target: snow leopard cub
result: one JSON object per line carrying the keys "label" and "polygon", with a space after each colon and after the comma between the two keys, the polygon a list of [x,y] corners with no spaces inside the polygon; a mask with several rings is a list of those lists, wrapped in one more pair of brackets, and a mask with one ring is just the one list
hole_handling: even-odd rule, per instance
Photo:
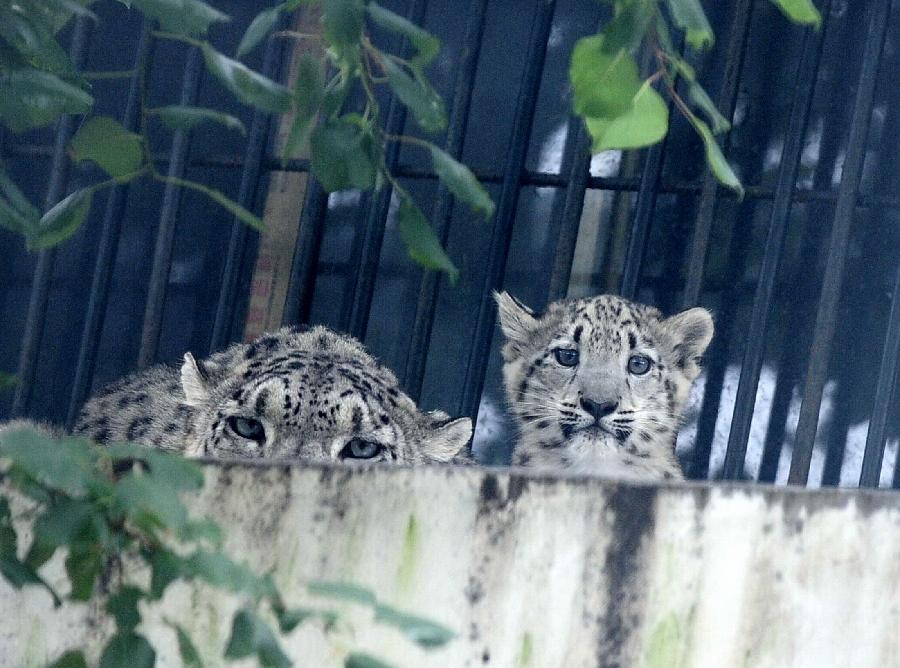
{"label": "snow leopard cub", "polygon": [[683,474],[675,454],[675,440],[690,386],[700,371],[701,357],[713,337],[713,319],[704,308],[693,308],[665,319],[657,309],[610,295],[552,302],[544,314],[538,315],[506,292],[495,295],[501,327],[506,339],[503,350],[505,390],[520,433],[512,462],[517,465],[562,468],[634,479],[683,479]]}
{"label": "snow leopard cub", "polygon": [[320,326],[304,331],[285,328],[246,344],[236,344],[199,362],[188,352],[180,369],[159,365],[116,382],[89,400],[80,415],[73,432],[103,443],[131,441],[192,456],[296,459],[306,461],[354,461],[404,463],[449,462],[465,448],[473,431],[469,418],[451,420],[442,412],[423,413],[399,388],[395,375],[372,358],[358,341]]}

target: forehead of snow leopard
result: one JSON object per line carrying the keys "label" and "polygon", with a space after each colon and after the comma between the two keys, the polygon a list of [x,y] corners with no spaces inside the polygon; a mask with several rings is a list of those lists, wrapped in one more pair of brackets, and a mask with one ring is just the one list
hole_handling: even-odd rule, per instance
{"label": "forehead of snow leopard", "polygon": [[197,455],[284,458],[312,461],[336,461],[415,463],[450,461],[466,447],[473,429],[469,418],[450,420],[444,412],[423,412],[401,391],[394,374],[372,358],[358,341],[321,326],[304,331],[285,328],[247,344],[239,344],[200,362],[187,353],[180,375],[187,403],[196,410]]}
{"label": "forehead of snow leopard", "polygon": [[545,397],[583,408],[585,399],[595,403],[589,406],[615,406],[629,410],[655,411],[677,417],[682,409],[692,382],[700,372],[701,357],[713,336],[713,319],[704,308],[693,308],[667,318],[654,308],[611,295],[552,302],[543,314],[538,314],[507,293],[495,294],[499,309],[499,318],[506,341],[503,349],[505,382],[512,407],[528,405]]}

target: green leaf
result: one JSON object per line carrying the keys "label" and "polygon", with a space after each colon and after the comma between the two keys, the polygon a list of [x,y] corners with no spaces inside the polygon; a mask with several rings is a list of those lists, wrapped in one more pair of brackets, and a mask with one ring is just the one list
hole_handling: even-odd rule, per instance
{"label": "green leaf", "polygon": [[17,378],[13,375],[2,372],[0,372],[0,391],[8,390],[14,388],[17,384]]}
{"label": "green leaf", "polygon": [[365,13],[365,5],[363,0],[322,0],[322,20],[324,27],[325,37],[330,46],[337,49],[339,53],[357,47],[361,39]]}
{"label": "green leaf", "polygon": [[85,601],[90,599],[93,593],[94,584],[103,566],[103,556],[96,546],[75,546],[71,547],[65,562],[66,571],[71,584],[70,600]]}
{"label": "green leaf", "polygon": [[433,621],[424,618],[399,611],[389,606],[378,604],[375,610],[375,622],[392,626],[398,629],[412,641],[425,648],[434,648],[442,646],[455,637],[455,633],[443,626]]}
{"label": "green leaf", "polygon": [[313,123],[324,98],[325,86],[321,63],[308,54],[304,54],[300,60],[294,90],[294,116],[290,133],[285,145],[284,153],[285,157],[292,157],[308,142],[313,127]]}
{"label": "green leaf", "polygon": [[187,510],[178,497],[175,488],[150,475],[141,475],[131,472],[120,479],[115,486],[114,496],[117,507],[133,522],[144,530],[151,531],[160,528],[171,530],[176,532],[180,531],[187,521]]}
{"label": "green leaf", "polygon": [[34,479],[37,483],[70,496],[83,496],[90,489],[98,474],[95,469],[95,454],[90,444],[86,441],[79,439],[54,440],[36,430],[23,428],[9,431],[0,435],[0,456],[11,461],[14,469],[19,469]]}
{"label": "green leaf", "polygon": [[91,118],[82,125],[72,139],[69,146],[76,161],[90,160],[96,163],[113,178],[122,177],[139,169],[143,161],[143,148],[140,136],[127,130],[112,118],[100,116]]}
{"label": "green leaf", "polygon": [[233,621],[232,630],[225,652],[225,657],[229,659],[237,659],[256,655],[262,666],[270,667],[288,667],[292,665],[291,661],[283,652],[274,634],[264,620],[251,610],[245,608],[236,613]]}
{"label": "green leaf", "polygon": [[721,114],[715,104],[708,95],[703,87],[695,82],[690,82],[688,88],[688,96],[692,103],[699,108],[707,117],[712,124],[712,132],[717,135],[728,131],[731,126],[730,122]]}
{"label": "green leaf", "polygon": [[436,234],[419,208],[408,197],[403,197],[398,212],[398,229],[411,258],[426,268],[444,271],[452,284],[458,280],[459,272],[442,247]]}
{"label": "green leaf", "polygon": [[345,657],[344,668],[392,668],[391,664],[388,664],[366,653],[354,652],[349,654]]}
{"label": "green leaf", "polygon": [[248,68],[243,64],[216,51],[207,42],[202,47],[207,69],[230,91],[242,102],[251,106],[274,113],[283,113],[290,110],[292,97],[289,89]]}
{"label": "green leaf", "polygon": [[16,66],[29,66],[61,77],[73,83],[77,82],[79,77],[71,60],[66,52],[57,41],[54,34],[53,15],[44,15],[41,7],[34,9],[25,9],[21,3],[6,3],[0,6],[0,40],[19,56],[10,63],[3,63],[12,66],[3,69],[12,69]]}
{"label": "green leaf", "polygon": [[482,213],[485,218],[489,218],[494,214],[495,206],[489,194],[467,167],[454,159],[448,153],[431,144],[429,148],[431,154],[433,167],[438,177],[458,199],[467,203],[476,212]]}
{"label": "green leaf", "polygon": [[712,132],[706,123],[692,115],[688,117],[703,141],[705,148],[707,163],[714,175],[721,184],[733,190],[742,198],[744,194],[743,186],[722,152]]}
{"label": "green leaf", "polygon": [[176,490],[193,491],[201,489],[203,485],[203,469],[197,462],[179,455],[137,445],[118,444],[104,447],[101,453],[117,462],[131,460],[141,461],[146,467],[154,478]]}
{"label": "green leaf", "polygon": [[161,180],[183,187],[195,190],[201,192],[214,201],[244,223],[258,231],[262,231],[265,227],[264,221],[248,210],[232,200],[222,193],[216,190],[199,183],[171,176],[166,176]]}
{"label": "green leaf", "polygon": [[58,659],[48,666],[48,668],[88,668],[86,660],[83,653],[79,650],[70,650],[66,652]]}
{"label": "green leaf", "polygon": [[189,520],[184,526],[179,535],[180,540],[193,542],[202,541],[206,541],[213,546],[217,548],[221,547],[222,541],[222,531],[218,524],[210,519],[206,518],[199,520]]}
{"label": "green leaf", "polygon": [[569,73],[573,91],[575,113],[581,116],[611,118],[626,112],[631,105],[631,101],[638,92],[642,83],[639,77],[637,64],[632,56],[624,49],[607,52],[605,39],[601,36],[593,36],[580,39],[576,44],[572,55]]}
{"label": "green leaf", "polygon": [[369,130],[347,116],[328,121],[316,127],[310,139],[311,162],[312,170],[326,191],[332,192],[349,188],[365,189],[374,186],[377,169],[377,154],[374,140]]}
{"label": "green leaf", "polygon": [[90,501],[62,498],[49,507],[35,521],[33,527],[34,537],[25,562],[34,568],[39,568],[49,559],[59,546],[79,546],[88,549],[92,544],[105,542],[108,536],[108,530],[103,517],[95,503]]}
{"label": "green leaf", "polygon": [[161,598],[169,584],[182,577],[188,577],[189,575],[185,560],[176,554],[166,549],[157,547],[150,551],[143,554],[145,560],[150,564],[151,572],[150,599],[157,599]]}
{"label": "green leaf", "polygon": [[244,34],[238,46],[236,53],[236,58],[241,58],[245,55],[253,50],[259,43],[265,39],[278,22],[282,8],[281,6],[275,6],[259,13],[250,24]]}
{"label": "green leaf", "polygon": [[116,621],[119,632],[132,632],[141,621],[141,615],[138,609],[138,602],[145,597],[145,592],[136,587],[130,586],[123,586],[120,590],[109,597],[105,606],[106,610]]}
{"label": "green leaf", "polygon": [[131,0],[131,4],[148,16],[158,20],[162,29],[184,35],[204,35],[212,23],[230,20],[228,15],[223,13],[201,0]]}
{"label": "green leaf", "polygon": [[184,560],[184,567],[183,572],[189,577],[194,577],[202,580],[216,587],[223,588],[238,593],[246,593],[256,598],[275,594],[274,587],[269,579],[261,577],[244,565],[235,562],[225,555],[219,552],[211,552],[204,550],[197,550]]}
{"label": "green leaf", "polygon": [[424,78],[415,78],[409,75],[389,58],[385,58],[382,63],[389,85],[399,99],[412,113],[418,125],[428,132],[439,132],[447,126],[447,118],[445,106],[442,99],[427,83]]}
{"label": "green leaf", "polygon": [[186,668],[202,668],[203,664],[200,658],[199,653],[185,630],[178,624],[166,619],[165,623],[175,630],[177,636],[179,651],[183,666]]}
{"label": "green leaf", "polygon": [[776,6],[791,20],[797,23],[808,25],[812,25],[817,29],[821,26],[822,18],[820,13],[811,0],[769,0]]}
{"label": "green leaf", "polygon": [[16,71],[0,76],[0,120],[14,132],[19,133],[29,129],[46,126],[52,123],[63,114],[83,114],[89,112],[93,104],[93,98],[78,87],[68,83],[53,74],[32,69]]}
{"label": "green leaf", "polygon": [[27,245],[30,250],[41,249],[56,245],[67,239],[75,233],[86,219],[91,207],[93,192],[92,188],[85,188],[73,192],[54,206],[41,217],[37,229],[31,232],[27,232]]}
{"label": "green leaf", "polygon": [[371,590],[358,585],[347,583],[327,581],[318,581],[316,582],[311,582],[307,585],[307,589],[310,594],[359,603],[374,607],[377,603],[375,595]]}
{"label": "green leaf", "polygon": [[639,0],[625,3],[616,2],[614,6],[615,16],[605,26],[602,31],[606,51],[613,53],[621,49],[631,52],[639,46],[643,39],[651,22],[658,15],[657,3]]}
{"label": "green leaf", "polygon": [[273,610],[279,623],[279,630],[283,633],[289,633],[302,623],[308,619],[317,618],[323,620],[326,629],[331,628],[336,622],[339,616],[335,611],[301,607],[288,609],[277,606],[273,606]]}
{"label": "green leaf", "polygon": [[0,496],[0,573],[16,590],[27,584],[33,584],[42,585],[50,594],[56,607],[61,606],[61,600],[52,588],[38,575],[34,569],[19,560],[17,554],[18,539],[13,524],[9,504],[5,497]]}
{"label": "green leaf", "polygon": [[40,217],[40,212],[28,199],[8,176],[0,164],[0,192],[14,209],[24,217],[28,219],[32,219],[36,222]]}
{"label": "green leaf", "polygon": [[631,149],[645,147],[656,143],[664,137],[668,128],[668,108],[659,94],[650,85],[646,85],[639,90],[632,102],[632,107],[625,113],[614,118],[587,118],[586,123],[593,140],[592,151],[597,152],[613,149]]}
{"label": "green leaf", "polygon": [[382,7],[375,2],[369,2],[367,9],[369,16],[375,24],[384,29],[407,38],[412,46],[416,51],[416,55],[411,58],[410,63],[411,67],[419,74],[433,61],[440,51],[440,40],[430,33],[402,16]]}
{"label": "green leaf", "polygon": [[247,132],[243,122],[234,116],[226,113],[204,108],[181,105],[171,105],[150,110],[146,113],[157,115],[164,124],[175,130],[189,130],[204,122],[213,122],[224,126],[229,129],[234,130],[245,136]]}
{"label": "green leaf", "polygon": [[685,31],[685,38],[689,45],[696,49],[705,49],[711,47],[714,42],[714,34],[699,0],[666,0],[676,26]]}
{"label": "green leaf", "polygon": [[104,649],[100,659],[99,668],[154,668],[156,656],[151,644],[142,636],[128,632],[120,632],[112,637]]}

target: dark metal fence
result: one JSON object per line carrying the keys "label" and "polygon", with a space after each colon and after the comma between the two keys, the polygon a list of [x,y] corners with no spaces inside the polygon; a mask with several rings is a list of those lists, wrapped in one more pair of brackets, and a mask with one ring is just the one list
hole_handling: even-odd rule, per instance
{"label": "dark metal fence", "polygon": [[[676,114],[666,142],[643,152],[590,157],[587,133],[569,114],[565,74],[572,43],[604,21],[603,8],[589,1],[472,0],[462,7],[451,0],[411,0],[393,6],[441,35],[446,48],[434,74],[451,110],[444,148],[472,166],[494,195],[498,211],[489,225],[470,221],[416,155],[397,146],[386,159],[420,201],[433,202],[431,220],[463,272],[456,287],[410,263],[396,237],[390,189],[371,195],[326,195],[314,182],[302,204],[283,322],[321,322],[354,334],[397,371],[407,391],[424,405],[479,418],[474,451],[484,461],[505,462],[513,437],[503,413],[492,290],[505,287],[536,307],[563,296],[615,292],[672,311],[701,303],[716,312],[717,332],[678,449],[692,477],[752,478],[765,481],[900,487],[900,410],[896,394],[900,325],[900,90],[893,77],[900,64],[900,7],[888,0],[823,0],[824,27],[818,32],[791,25],[763,0],[707,4],[719,41],[711,54],[690,56],[723,112],[735,120],[724,146],[748,188],[743,202],[719,188],[704,167],[701,144]],[[27,414],[70,424],[91,388],[136,368],[177,359],[186,348],[203,355],[241,336],[258,242],[256,233],[178,189],[150,184],[114,188],[80,234],[60,248],[28,257],[17,238],[0,231],[4,262],[0,270],[0,367],[19,376],[15,395],[0,405],[0,416]],[[158,42],[122,8],[111,7],[97,27],[80,20],[70,32],[72,58],[89,69],[126,69],[146,63],[151,97],[178,101],[232,104],[205,82],[198,51]],[[250,115],[247,141],[183,132],[154,142],[161,169],[216,185],[258,212],[273,170],[306,172],[306,160],[281,160],[274,154],[272,119],[259,112]],[[91,172],[70,168],[65,151],[76,120],[66,117],[54,132],[2,137],[2,159],[48,208]],[[98,107],[136,128],[140,71],[98,96]],[[273,38],[252,65],[274,79],[284,76],[285,43]],[[238,26],[220,37],[230,41],[264,3],[221,2]],[[400,105],[389,105],[388,131],[414,133]]]}

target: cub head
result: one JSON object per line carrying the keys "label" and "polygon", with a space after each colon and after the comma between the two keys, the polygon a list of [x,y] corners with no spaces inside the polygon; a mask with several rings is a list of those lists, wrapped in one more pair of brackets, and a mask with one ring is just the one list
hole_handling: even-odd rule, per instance
{"label": "cub head", "polygon": [[693,308],[666,319],[654,308],[609,295],[553,303],[540,316],[507,293],[496,294],[501,328],[507,340],[503,348],[504,376],[508,399],[522,435],[514,457],[514,464],[552,464],[589,470],[651,469],[649,477],[681,477],[673,445],[690,386],[700,371],[701,358],[713,335],[712,315],[703,308]]}
{"label": "cub head", "polygon": [[187,353],[180,373],[186,405],[193,409],[195,445],[190,454],[198,456],[300,459],[306,461],[386,462],[406,464],[450,461],[466,447],[473,429],[469,418],[453,420],[441,412],[424,413],[400,390],[395,375],[375,361],[356,340],[321,327],[301,332],[285,328],[248,344],[240,344],[200,362]]}

